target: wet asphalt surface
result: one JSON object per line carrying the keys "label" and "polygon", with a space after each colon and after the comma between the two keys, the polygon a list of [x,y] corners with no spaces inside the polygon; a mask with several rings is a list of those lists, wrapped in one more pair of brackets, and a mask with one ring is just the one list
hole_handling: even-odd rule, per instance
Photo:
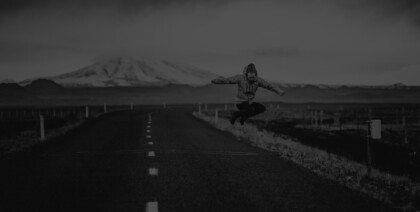
{"label": "wet asphalt surface", "polygon": [[0,211],[146,211],[148,203],[156,203],[158,211],[345,211],[393,211],[390,207],[380,202],[328,180],[322,179],[313,173],[285,160],[274,154],[251,146],[227,133],[216,130],[203,121],[195,119],[187,109],[174,109],[170,110],[137,110],[110,113],[89,121],[65,135],[36,146],[16,156],[12,159],[1,162],[0,187]]}

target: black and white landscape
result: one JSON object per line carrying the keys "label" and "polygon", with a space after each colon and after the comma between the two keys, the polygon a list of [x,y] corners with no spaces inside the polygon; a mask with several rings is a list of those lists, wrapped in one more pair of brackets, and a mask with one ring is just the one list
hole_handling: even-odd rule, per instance
{"label": "black and white landscape", "polygon": [[[0,212],[19,211],[112,211],[181,212],[270,211],[391,211],[414,212],[420,209],[420,0],[103,0],[6,0],[0,2]],[[219,77],[229,77],[239,75],[234,85]],[[255,79],[257,75],[269,83]]]}

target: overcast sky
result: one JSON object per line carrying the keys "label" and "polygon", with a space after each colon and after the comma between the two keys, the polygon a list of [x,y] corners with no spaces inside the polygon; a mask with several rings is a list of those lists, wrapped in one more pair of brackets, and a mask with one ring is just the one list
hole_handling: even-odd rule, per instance
{"label": "overcast sky", "polygon": [[134,58],[144,56],[174,60],[196,66],[226,76],[241,73],[244,66],[251,62],[255,63],[261,77],[271,81],[296,83],[351,84],[389,84],[401,82],[410,85],[420,85],[420,1],[416,0],[231,0],[224,1],[190,0],[55,0],[3,0],[0,6],[0,79],[10,78],[15,80],[59,74],[77,70],[92,63],[99,58],[120,55],[128,55]]}

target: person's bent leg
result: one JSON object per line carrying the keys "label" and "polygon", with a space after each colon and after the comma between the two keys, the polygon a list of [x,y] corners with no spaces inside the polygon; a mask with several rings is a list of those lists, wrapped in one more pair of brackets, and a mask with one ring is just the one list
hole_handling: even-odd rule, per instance
{"label": "person's bent leg", "polygon": [[239,104],[236,104],[238,111],[233,111],[231,115],[230,122],[232,125],[234,124],[236,119],[247,115],[249,113],[248,111],[250,106],[248,102],[243,102]]}
{"label": "person's bent leg", "polygon": [[250,104],[250,109],[249,109],[247,114],[242,116],[242,118],[240,120],[241,125],[243,125],[245,121],[249,118],[264,112],[266,110],[265,106],[259,103],[253,102],[255,103]]}
{"label": "person's bent leg", "polygon": [[254,109],[253,114],[253,116],[257,115],[266,111],[266,107],[263,105],[259,103],[258,103],[255,102],[251,104]]}

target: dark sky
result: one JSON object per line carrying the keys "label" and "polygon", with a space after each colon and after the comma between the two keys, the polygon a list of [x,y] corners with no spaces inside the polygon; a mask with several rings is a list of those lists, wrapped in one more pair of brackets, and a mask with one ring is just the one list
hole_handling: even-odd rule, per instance
{"label": "dark sky", "polygon": [[90,64],[99,58],[121,55],[139,58],[143,56],[170,59],[194,65],[222,75],[238,74],[246,64],[253,62],[264,79],[281,82],[343,84],[390,84],[400,82],[411,85],[420,85],[420,1],[408,0],[234,0],[227,1],[185,0],[63,0],[59,1],[47,0],[30,1],[18,0],[9,0],[0,2],[0,80],[7,78],[18,80],[35,77],[55,75],[76,70]]}

